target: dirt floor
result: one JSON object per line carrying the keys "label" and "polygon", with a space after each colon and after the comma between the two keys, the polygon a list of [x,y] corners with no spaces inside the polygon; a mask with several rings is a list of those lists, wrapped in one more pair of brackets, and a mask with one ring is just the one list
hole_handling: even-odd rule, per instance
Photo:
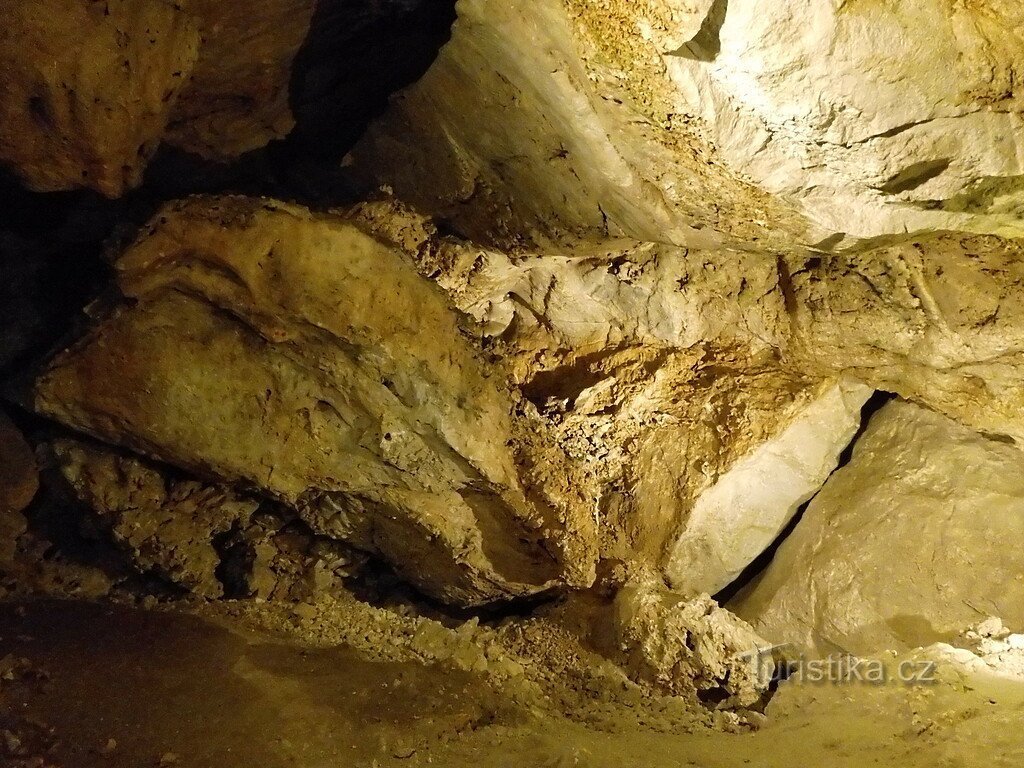
{"label": "dirt floor", "polygon": [[644,727],[642,715],[596,729],[539,702],[510,704],[485,674],[414,663],[371,661],[349,647],[313,648],[192,614],[83,603],[42,601],[0,604],[0,766],[93,766],[302,767],[426,765],[523,768],[530,766],[722,766],[1018,766],[1024,763],[1024,682],[941,668],[938,682],[930,685],[783,683],[767,709],[767,721],[758,729],[735,734],[702,727],[673,733]]}

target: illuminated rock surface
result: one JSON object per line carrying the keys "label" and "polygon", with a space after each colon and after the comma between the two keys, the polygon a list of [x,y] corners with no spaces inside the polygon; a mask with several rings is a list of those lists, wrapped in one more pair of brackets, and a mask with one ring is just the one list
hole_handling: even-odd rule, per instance
{"label": "illuminated rock surface", "polygon": [[771,642],[794,642],[825,654],[839,651],[866,655],[890,648],[909,648],[951,638],[986,615],[1000,616],[1012,627],[1024,626],[1024,582],[1019,549],[1005,544],[1024,536],[1024,458],[1018,448],[985,438],[933,412],[904,402],[893,402],[874,416],[855,449],[851,463],[831,477],[757,584],[733,607]]}

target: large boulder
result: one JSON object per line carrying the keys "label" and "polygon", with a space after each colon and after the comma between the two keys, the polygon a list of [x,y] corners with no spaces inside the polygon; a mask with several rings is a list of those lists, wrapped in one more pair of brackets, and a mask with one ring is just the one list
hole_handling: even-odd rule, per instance
{"label": "large boulder", "polygon": [[72,427],[204,475],[247,485],[297,510],[314,531],[382,555],[423,591],[456,604],[472,604],[529,594],[563,583],[589,584],[595,561],[593,523],[583,485],[563,453],[523,418],[513,418],[518,404],[499,374],[475,352],[442,294],[394,250],[350,223],[265,199],[195,199],[166,207],[117,262],[118,284],[128,301],[114,308],[86,337],[54,360],[36,384],[36,409]]}
{"label": "large boulder", "polygon": [[777,539],[803,504],[815,495],[836,467],[840,456],[860,427],[860,413],[873,390],[860,382],[843,380],[828,384],[790,420],[732,464],[695,498],[684,525],[670,543],[665,573],[674,588],[685,593],[718,593],[737,579],[748,566]]}
{"label": "large boulder", "polygon": [[774,643],[793,643],[823,654],[839,651],[865,655],[889,648],[900,649],[948,640],[988,615],[1000,615],[1010,626],[1024,626],[1024,557],[1018,544],[1024,534],[1024,457],[1018,448],[979,435],[934,412],[903,401],[893,401],[874,416],[856,446],[851,462],[830,479],[758,582],[731,607]]}
{"label": "large boulder", "polygon": [[102,3],[77,0],[0,1],[0,68],[5,74],[0,80],[0,161],[31,189],[44,192],[80,188],[91,188],[113,198],[138,184],[149,159],[160,142],[179,94],[187,82],[198,57],[199,35],[195,20],[174,4],[155,0],[108,0]]}
{"label": "large boulder", "polygon": [[774,667],[763,662],[762,653],[768,644],[746,623],[717,605],[707,594],[689,599],[650,583],[631,583],[623,587],[616,595],[612,609],[613,638],[624,667],[633,679],[645,682],[668,695],[695,696],[706,703],[724,708],[750,707],[758,703],[767,695]]}

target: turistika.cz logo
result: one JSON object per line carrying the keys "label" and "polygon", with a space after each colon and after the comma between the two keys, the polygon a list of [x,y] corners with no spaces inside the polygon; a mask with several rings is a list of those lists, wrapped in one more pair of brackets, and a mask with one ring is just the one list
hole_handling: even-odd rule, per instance
{"label": "turistika.cz logo", "polygon": [[740,655],[741,659],[750,660],[758,665],[758,676],[763,679],[770,676],[774,681],[791,680],[803,683],[844,685],[855,684],[884,685],[890,683],[909,685],[927,685],[937,682],[937,664],[933,661],[918,659],[905,659],[895,663],[887,663],[881,659],[860,658],[848,653],[821,658],[807,659],[801,654],[793,654],[793,644],[780,644],[757,649]]}

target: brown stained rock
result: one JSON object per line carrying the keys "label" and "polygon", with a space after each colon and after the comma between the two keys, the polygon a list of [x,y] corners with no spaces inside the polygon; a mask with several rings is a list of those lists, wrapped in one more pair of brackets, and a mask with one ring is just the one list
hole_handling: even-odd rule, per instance
{"label": "brown stained rock", "polygon": [[14,555],[17,539],[26,529],[26,521],[21,513],[31,503],[39,488],[38,469],[33,451],[18,429],[4,413],[0,410],[0,564],[9,562]]}
{"label": "brown stained rock", "polygon": [[499,376],[475,354],[442,294],[392,250],[349,223],[270,201],[225,198],[192,200],[166,207],[117,264],[120,288],[133,302],[116,310],[84,340],[57,358],[37,384],[37,410],[76,428],[209,476],[246,483],[297,510],[314,531],[380,554],[422,590],[453,603],[471,604],[528,594],[562,583],[585,584],[592,580],[595,545],[591,512],[563,454],[559,471],[558,450],[525,447],[544,442],[526,425],[513,426],[514,399]]}
{"label": "brown stained rock", "polygon": [[181,5],[197,20],[202,40],[198,60],[189,82],[175,106],[166,138],[169,143],[209,159],[220,160],[230,159],[286,136],[295,124],[288,101],[292,63],[306,38],[317,3],[313,0],[262,0],[258,2],[224,2],[220,0],[189,0]]}
{"label": "brown stained rock", "polygon": [[793,334],[792,361],[800,367],[825,374],[843,370],[882,390],[919,402],[979,431],[1011,437],[1024,444],[1024,291],[1024,240],[950,232],[936,232],[880,239],[837,254],[799,257],[788,266],[782,280],[790,297]]}
{"label": "brown stained rock", "polygon": [[819,489],[859,425],[860,407],[872,391],[854,381],[805,374],[783,358],[790,326],[775,259],[752,251],[683,249],[659,244],[618,242],[613,250],[580,243],[572,253],[510,255],[431,237],[428,224],[400,207],[380,203],[361,206],[351,214],[404,247],[480,327],[563,449],[583,470],[597,500],[602,557],[659,569],[678,591],[691,595],[722,590],[776,537],[802,503]]}
{"label": "brown stained rock", "polygon": [[308,528],[280,509],[229,487],[171,475],[168,469],[100,446],[71,440],[58,440],[50,447],[57,467],[70,487],[73,497],[87,507],[96,523],[95,529],[108,535],[126,556],[134,572],[154,575],[197,596],[210,598],[251,596],[267,600],[301,600],[340,589],[340,579],[352,575],[366,559],[340,542],[313,535]]}
{"label": "brown stained rock", "polygon": [[[619,241],[614,250],[581,243],[572,252],[510,255],[439,237],[425,221],[389,205],[366,205],[336,219],[268,201],[221,198],[170,204],[118,262],[120,288],[129,299],[56,361],[38,382],[37,408],[75,428],[205,475],[246,483],[298,511],[315,532],[382,555],[421,589],[455,603],[469,604],[533,593],[554,584],[588,584],[597,548],[628,570],[653,568],[688,596],[722,589],[771,543],[799,506],[817,491],[858,426],[860,408],[873,389],[896,391],[983,431],[1022,438],[1020,370],[1024,325],[1016,294],[1020,244],[993,237],[940,234],[875,242],[835,254],[806,251],[781,257],[744,249],[701,249]],[[475,323],[470,333],[450,304]]]}
{"label": "brown stained rock", "polygon": [[706,595],[687,600],[683,596],[649,584],[630,584],[621,589],[614,603],[614,624],[618,649],[624,660],[624,667],[633,679],[645,682],[668,694],[680,696],[697,696],[706,702],[728,708],[754,706],[767,692],[775,667],[763,660],[760,651],[769,645],[749,625],[718,605]]}
{"label": "brown stained rock", "polygon": [[0,5],[0,71],[0,161],[33,190],[43,192],[91,187],[109,197],[117,197],[140,182],[145,165],[160,141],[179,93],[187,81],[198,54],[199,37],[193,19],[172,4],[154,0],[109,0],[85,3],[78,0],[1,0]]}

